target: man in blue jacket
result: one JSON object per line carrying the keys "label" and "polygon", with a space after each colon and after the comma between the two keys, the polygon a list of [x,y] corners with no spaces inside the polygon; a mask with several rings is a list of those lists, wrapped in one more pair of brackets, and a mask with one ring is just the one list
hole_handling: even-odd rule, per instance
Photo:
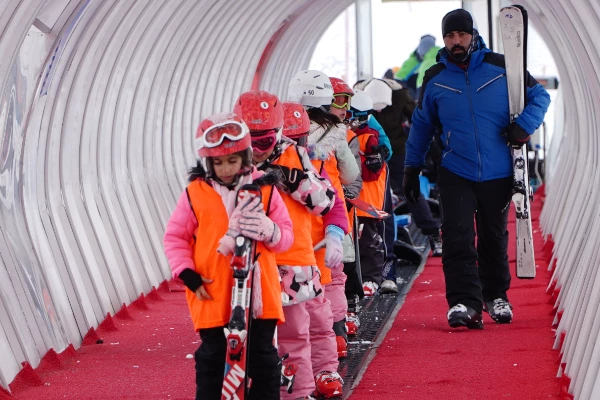
{"label": "man in blue jacket", "polygon": [[[510,323],[513,315],[507,294],[510,284],[510,276],[507,252],[508,242],[507,221],[512,192],[512,159],[509,144],[525,144],[542,122],[550,102],[549,96],[540,84],[528,73],[525,78],[527,83],[526,108],[514,123],[509,121],[509,103],[504,56],[488,50],[474,27],[472,17],[465,9],[450,11],[441,21],[445,48],[439,52],[439,62],[428,70],[425,76],[418,106],[413,115],[411,131],[406,146],[406,156],[403,185],[407,200],[415,202],[419,196],[419,174],[424,164],[425,155],[435,132],[439,132],[443,148],[438,187],[440,192],[442,213],[443,267],[446,284],[446,297],[450,308],[446,316],[451,327],[483,328],[482,311],[486,310],[496,323]],[[477,249],[475,245],[474,217],[477,234]]]}

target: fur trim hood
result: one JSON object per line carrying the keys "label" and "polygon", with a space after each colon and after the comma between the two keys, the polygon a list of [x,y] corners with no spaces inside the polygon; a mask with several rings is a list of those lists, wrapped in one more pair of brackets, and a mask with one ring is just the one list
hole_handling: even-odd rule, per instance
{"label": "fur trim hood", "polygon": [[309,133],[307,150],[311,160],[325,160],[336,151],[340,144],[341,143],[346,143],[347,131],[346,126],[340,123],[328,130],[315,122],[311,122],[310,132]]}
{"label": "fur trim hood", "polygon": [[[280,171],[276,170],[272,171],[271,170],[266,172],[256,170],[253,166],[251,171],[253,179],[253,183],[261,187],[268,185],[277,185],[282,183],[283,177]],[[203,167],[200,161],[198,161],[196,166],[191,168],[188,173],[189,173],[189,182],[192,182],[197,179],[201,179],[207,181],[206,172]]]}

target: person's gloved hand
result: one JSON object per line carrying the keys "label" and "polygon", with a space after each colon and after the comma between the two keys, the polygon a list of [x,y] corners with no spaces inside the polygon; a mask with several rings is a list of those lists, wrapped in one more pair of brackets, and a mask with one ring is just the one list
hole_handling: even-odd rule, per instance
{"label": "person's gloved hand", "polygon": [[228,232],[219,240],[219,247],[217,248],[217,252],[226,256],[234,252],[235,245],[235,237],[239,235],[241,231],[240,222],[243,212],[253,212],[258,210],[262,210],[262,201],[257,197],[253,197],[239,203],[234,210],[229,218]]}
{"label": "person's gloved hand", "polygon": [[349,190],[347,188],[345,185],[342,185],[343,192],[345,200],[346,199],[352,199],[356,198],[356,195]]}
{"label": "person's gloved hand", "polygon": [[240,220],[244,212],[250,212],[262,210],[262,203],[259,197],[252,197],[238,203],[234,210],[229,218],[229,223],[228,227],[229,231],[233,231],[235,234],[231,235],[234,237],[240,232]]}
{"label": "person's gloved hand", "polygon": [[192,269],[186,268],[179,274],[179,278],[183,281],[184,285],[191,291],[195,293],[198,300],[214,300],[207,291],[203,284],[208,284],[213,282],[213,280],[203,277],[199,273]]}
{"label": "person's gloved hand", "polygon": [[246,237],[255,240],[263,242],[269,246],[274,246],[281,240],[281,233],[278,227],[264,212],[262,209],[259,211],[253,211],[243,212],[240,221],[241,234]]}
{"label": "person's gloved hand", "polygon": [[530,141],[530,136],[520,125],[513,121],[506,128],[504,133],[502,133],[506,136],[507,144],[509,145],[516,146],[520,146],[525,144]]}
{"label": "person's gloved hand", "polygon": [[404,172],[403,187],[404,191],[404,195],[407,201],[411,203],[416,203],[421,194],[420,191],[420,181],[419,177],[421,168],[413,167],[405,167]]}
{"label": "person's gloved hand", "polygon": [[389,149],[384,145],[382,144],[373,148],[373,152],[376,152],[380,154],[383,160],[384,160],[388,159],[389,155]]}
{"label": "person's gloved hand", "polygon": [[343,247],[342,243],[344,236],[344,231],[340,228],[334,225],[328,225],[325,230],[325,238],[314,247],[314,251],[326,246],[325,261],[325,266],[329,268],[333,268],[337,266],[342,262],[343,256]]}
{"label": "person's gloved hand", "polygon": [[383,160],[381,154],[377,153],[373,153],[375,154],[370,154],[365,156],[365,165],[370,171],[374,173],[378,173],[383,167]]}

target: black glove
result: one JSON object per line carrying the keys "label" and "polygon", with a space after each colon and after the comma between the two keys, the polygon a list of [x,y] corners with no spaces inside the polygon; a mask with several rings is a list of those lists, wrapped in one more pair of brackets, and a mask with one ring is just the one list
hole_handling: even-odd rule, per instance
{"label": "black glove", "polygon": [[515,122],[511,122],[506,128],[504,134],[507,140],[507,144],[514,146],[520,146],[525,144],[529,142],[530,136],[522,127]]}
{"label": "black glove", "polygon": [[388,159],[389,155],[389,150],[386,146],[382,144],[383,145],[375,146],[373,148],[373,152],[376,152],[380,154],[383,160],[384,160]]}
{"label": "black glove", "polygon": [[365,165],[370,171],[374,173],[378,173],[383,167],[383,161],[382,156],[378,153],[373,153],[375,154],[366,155],[365,158]]}
{"label": "black glove", "polygon": [[407,201],[411,203],[416,203],[421,195],[420,188],[420,180],[419,176],[420,174],[421,168],[411,167],[404,167],[404,174],[403,185],[404,195]]}
{"label": "black glove", "polygon": [[195,271],[188,268],[186,268],[179,274],[179,278],[183,281],[184,285],[191,291],[195,293],[198,288],[202,286],[203,283],[201,275]]}
{"label": "black glove", "polygon": [[280,170],[283,176],[283,182],[288,189],[289,193],[293,193],[297,191],[300,183],[304,178],[306,174],[303,170],[295,168],[291,168],[283,166],[277,165],[273,165],[272,168]]}
{"label": "black glove", "polygon": [[351,193],[347,188],[345,185],[342,185],[343,190],[344,198],[348,199],[352,199],[356,198],[355,194]]}

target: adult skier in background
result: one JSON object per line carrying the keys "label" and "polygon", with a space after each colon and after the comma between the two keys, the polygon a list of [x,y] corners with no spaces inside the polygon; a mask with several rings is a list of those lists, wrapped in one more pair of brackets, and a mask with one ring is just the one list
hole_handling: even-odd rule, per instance
{"label": "adult skier in background", "polygon": [[440,47],[435,45],[435,37],[431,35],[427,34],[421,37],[421,38],[418,46],[404,62],[400,68],[394,74],[394,79],[398,80],[407,85],[413,98],[417,99],[424,77],[426,71],[437,62],[436,57]]}
{"label": "adult skier in background", "polygon": [[[412,118],[412,125],[407,143],[403,185],[406,199],[415,203],[420,195],[419,175],[424,164],[424,159],[436,129],[441,132],[442,158],[438,185],[441,196],[443,248],[442,261],[446,284],[446,296],[449,307],[447,317],[450,327],[483,328],[482,311],[486,310],[496,323],[511,323],[513,315],[507,294],[511,281],[507,252],[508,242],[507,221],[512,192],[513,177],[511,152],[507,144],[522,144],[528,142],[530,136],[541,125],[550,102],[550,97],[543,87],[528,73],[526,77],[527,89],[526,108],[514,123],[509,121],[509,103],[504,56],[488,50],[474,27],[473,18],[467,10],[459,9],[447,13],[441,22],[445,48],[440,53],[440,62],[428,70],[422,86],[420,100]],[[477,249],[474,239],[477,232]]]}

